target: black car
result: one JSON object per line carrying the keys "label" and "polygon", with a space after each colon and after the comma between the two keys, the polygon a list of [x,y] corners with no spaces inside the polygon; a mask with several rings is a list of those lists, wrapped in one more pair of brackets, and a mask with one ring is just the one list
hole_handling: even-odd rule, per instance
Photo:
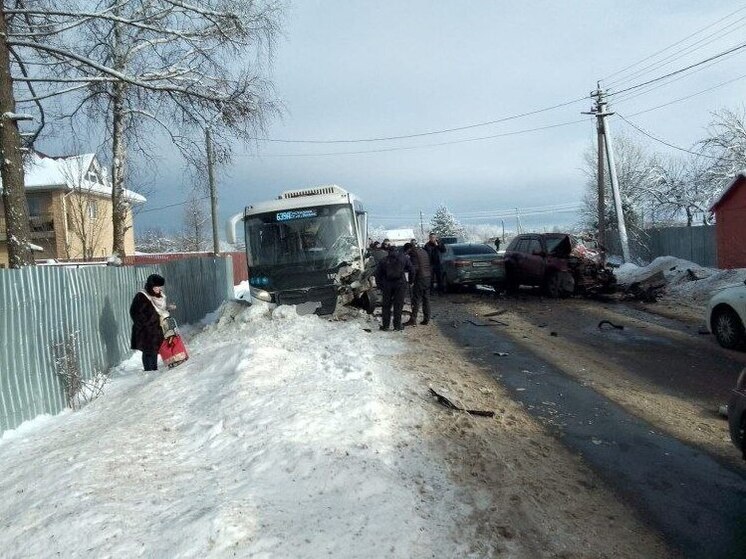
{"label": "black car", "polygon": [[740,375],[735,388],[733,389],[728,406],[728,414],[730,434],[732,441],[742,452],[744,459],[746,459],[746,369],[744,369]]}

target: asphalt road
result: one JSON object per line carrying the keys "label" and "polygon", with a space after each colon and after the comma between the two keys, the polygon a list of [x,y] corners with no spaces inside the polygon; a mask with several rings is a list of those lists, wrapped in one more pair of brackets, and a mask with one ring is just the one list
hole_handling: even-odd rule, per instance
{"label": "asphalt road", "polygon": [[[698,448],[686,444],[646,422],[537,354],[534,348],[540,339],[517,339],[499,328],[480,325],[467,310],[468,296],[437,301],[436,314],[447,309],[449,320],[437,321],[444,333],[462,345],[467,356],[491,370],[500,383],[571,450],[577,453],[626,501],[688,558],[746,558],[746,468],[730,466]],[[709,337],[703,337],[686,324],[663,319],[630,307],[581,301],[549,301],[529,297],[501,303],[540,330],[551,330],[588,351],[624,366],[624,370],[654,384],[658,390],[710,406],[723,402],[745,360],[744,355],[723,351]],[[605,318],[624,326],[624,330],[600,330],[597,323]]]}

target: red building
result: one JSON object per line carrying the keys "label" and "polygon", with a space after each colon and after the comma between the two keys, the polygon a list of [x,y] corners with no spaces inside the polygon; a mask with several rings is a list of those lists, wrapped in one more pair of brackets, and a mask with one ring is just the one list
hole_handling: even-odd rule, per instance
{"label": "red building", "polygon": [[713,205],[710,211],[714,213],[716,218],[716,229],[718,260],[718,265],[720,269],[746,268],[746,169],[736,175],[719,198]]}

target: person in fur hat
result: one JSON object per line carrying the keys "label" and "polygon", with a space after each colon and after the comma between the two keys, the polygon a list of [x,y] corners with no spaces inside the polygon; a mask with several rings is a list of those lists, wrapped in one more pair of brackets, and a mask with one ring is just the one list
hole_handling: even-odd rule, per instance
{"label": "person in fur hat", "polygon": [[164,334],[162,326],[162,321],[170,316],[170,311],[176,308],[172,305],[168,305],[163,289],[166,280],[158,274],[152,274],[147,279],[144,289],[135,295],[130,308],[130,315],[133,322],[131,340],[131,348],[142,352],[143,367],[145,371],[157,371],[159,349],[164,340]]}

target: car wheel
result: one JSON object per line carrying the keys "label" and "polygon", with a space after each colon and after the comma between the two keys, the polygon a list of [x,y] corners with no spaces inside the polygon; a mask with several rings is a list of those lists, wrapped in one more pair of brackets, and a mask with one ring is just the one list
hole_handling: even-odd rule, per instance
{"label": "car wheel", "polygon": [[744,326],[736,312],[727,306],[714,311],[711,321],[714,335],[721,346],[728,349],[736,349],[742,346],[744,341]]}
{"label": "car wheel", "polygon": [[506,292],[513,294],[518,293],[520,284],[519,284],[516,273],[510,268],[506,268],[506,272],[505,276],[504,285]]}
{"label": "car wheel", "polygon": [[545,284],[545,290],[547,294],[550,298],[559,298],[562,294],[560,277],[558,273],[552,271],[547,278]]}

